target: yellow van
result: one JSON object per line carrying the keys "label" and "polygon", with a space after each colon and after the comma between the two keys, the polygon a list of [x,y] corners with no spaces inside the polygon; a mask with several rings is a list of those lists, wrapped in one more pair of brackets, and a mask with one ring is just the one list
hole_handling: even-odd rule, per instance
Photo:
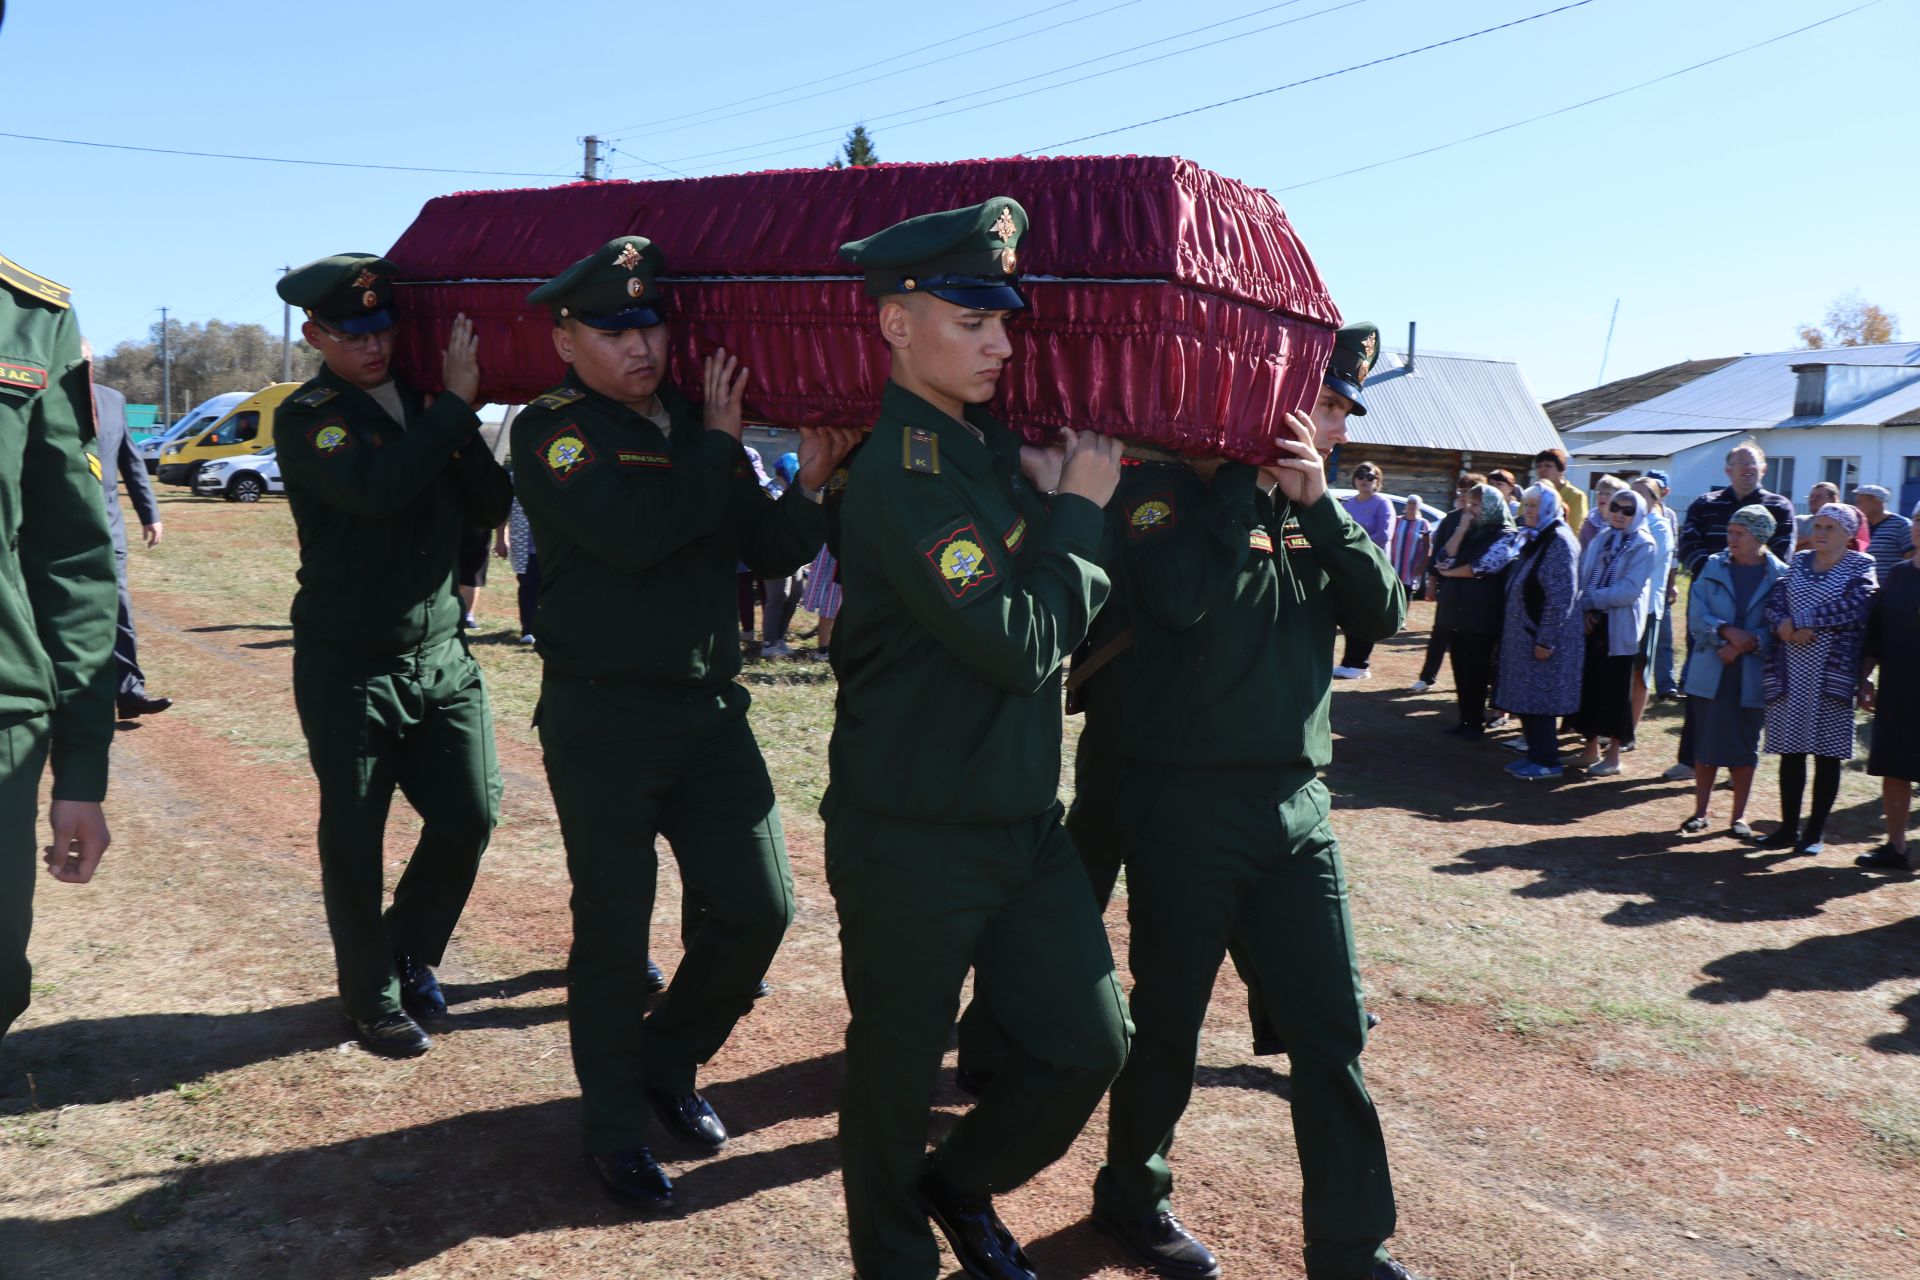
{"label": "yellow van", "polygon": [[275,412],[282,402],[302,384],[288,382],[271,384],[243,400],[205,430],[188,439],[170,445],[159,461],[157,477],[162,483],[191,487],[202,464],[213,460],[258,452],[272,445]]}

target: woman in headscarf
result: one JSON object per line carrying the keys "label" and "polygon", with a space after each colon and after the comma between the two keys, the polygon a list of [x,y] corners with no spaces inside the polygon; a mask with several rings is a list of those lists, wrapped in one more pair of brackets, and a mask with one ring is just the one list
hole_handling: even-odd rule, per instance
{"label": "woman in headscarf", "polygon": [[1613,494],[1627,485],[1625,481],[1607,473],[1597,478],[1594,483],[1594,500],[1591,510],[1578,530],[1580,545],[1584,554],[1609,527],[1606,515],[1606,508]]}
{"label": "woman in headscarf", "polygon": [[[1633,733],[1631,686],[1633,666],[1640,649],[1656,557],[1655,543],[1645,527],[1646,504],[1639,494],[1621,484],[1599,509],[1609,527],[1588,546],[1581,568],[1581,602],[1586,640],[1580,707],[1571,720],[1571,727],[1586,740],[1582,756],[1574,763],[1592,778],[1620,774],[1620,747]],[[1604,762],[1599,745],[1606,741]]]}
{"label": "woman in headscarf", "polygon": [[[1914,786],[1920,775],[1920,660],[1920,559],[1910,559],[1886,572],[1875,594],[1867,625],[1865,661],[1859,701],[1874,713],[1867,773],[1881,777],[1887,841],[1855,859],[1857,866],[1889,870],[1912,870],[1917,866],[1906,837]],[[1911,544],[1920,549],[1920,518],[1910,528]],[[1871,677],[1877,665],[1880,679],[1877,690]]]}
{"label": "woman in headscarf", "polygon": [[[1766,752],[1780,756],[1781,825],[1761,843],[1768,848],[1791,848],[1797,855],[1822,853],[1824,825],[1838,792],[1841,763],[1853,755],[1855,730],[1854,715],[1866,621],[1877,583],[1873,559],[1851,545],[1863,518],[1857,508],[1830,502],[1817,512],[1810,531],[1812,548],[1795,555],[1788,573],[1773,588],[1767,603],[1766,622],[1781,642],[1769,652],[1764,674]],[[1808,754],[1816,757],[1812,804],[1804,828],[1801,821]]]}
{"label": "woman in headscarf", "polygon": [[1435,536],[1440,548],[1433,563],[1439,580],[1435,627],[1447,631],[1460,721],[1445,732],[1474,740],[1484,736],[1486,703],[1504,610],[1505,577],[1519,548],[1519,539],[1502,494],[1483,482],[1472,487],[1460,509],[1449,516]]}
{"label": "woman in headscarf", "polygon": [[1558,718],[1579,708],[1585,643],[1578,603],[1578,542],[1564,519],[1564,502],[1552,484],[1535,484],[1521,493],[1522,545],[1505,587],[1505,618],[1500,647],[1498,705],[1519,716],[1525,737],[1527,757],[1506,767],[1509,773],[1526,780],[1561,776],[1557,728]]}
{"label": "woman in headscarf", "polygon": [[1728,519],[1726,549],[1708,558],[1690,589],[1687,622],[1692,647],[1684,678],[1694,727],[1695,810],[1679,831],[1690,836],[1708,830],[1707,815],[1718,769],[1727,767],[1732,781],[1732,817],[1729,834],[1744,840],[1753,836],[1744,818],[1756,768],[1764,706],[1763,689],[1764,656],[1777,642],[1766,622],[1767,603],[1774,585],[1789,570],[1766,546],[1777,525],[1764,505],[1752,504],[1740,508]]}

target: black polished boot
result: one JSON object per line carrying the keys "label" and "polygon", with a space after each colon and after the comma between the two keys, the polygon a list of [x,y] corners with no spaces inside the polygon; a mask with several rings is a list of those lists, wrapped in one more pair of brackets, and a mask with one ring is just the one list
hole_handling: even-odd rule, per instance
{"label": "black polished boot", "polygon": [[710,1104],[697,1091],[679,1095],[647,1086],[645,1094],[661,1125],[677,1139],[710,1155],[723,1149],[728,1139],[727,1131]]}
{"label": "black polished boot", "polygon": [[362,1046],[377,1055],[393,1058],[410,1058],[426,1054],[432,1047],[432,1041],[411,1016],[403,1011],[370,1019],[349,1019]]}
{"label": "black polished boot", "polygon": [[1120,1244],[1134,1261],[1171,1280],[1213,1280],[1221,1274],[1217,1257],[1169,1212],[1159,1212],[1133,1217],[1105,1214],[1097,1208],[1091,1217],[1096,1228]]}
{"label": "black polished boot", "polygon": [[661,1209],[673,1206],[672,1183],[652,1157],[647,1147],[641,1146],[606,1155],[588,1155],[588,1162],[608,1196],[617,1202],[645,1209]]}
{"label": "black polished boot", "polygon": [[436,976],[428,965],[406,954],[396,954],[395,963],[400,985],[400,999],[405,1010],[418,1020],[444,1017],[447,1013],[447,1005]]}
{"label": "black polished boot", "polygon": [[668,985],[668,981],[664,973],[655,962],[648,958],[646,965],[646,990],[650,993],[658,993],[664,991]]}
{"label": "black polished boot", "polygon": [[965,1274],[973,1280],[1038,1280],[1022,1248],[998,1218],[989,1196],[965,1196],[948,1187],[929,1163],[916,1188],[923,1208],[946,1238]]}

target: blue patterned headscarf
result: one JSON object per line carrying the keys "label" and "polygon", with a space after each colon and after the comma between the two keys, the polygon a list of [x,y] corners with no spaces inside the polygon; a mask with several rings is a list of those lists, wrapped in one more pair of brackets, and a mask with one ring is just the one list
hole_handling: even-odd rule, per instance
{"label": "blue patterned headscarf", "polygon": [[1539,501],[1539,511],[1536,523],[1532,527],[1522,526],[1521,535],[1526,541],[1531,541],[1550,528],[1553,524],[1562,520],[1564,513],[1564,500],[1553,485],[1541,483],[1533,485],[1522,492],[1522,505],[1527,499],[1537,497]]}

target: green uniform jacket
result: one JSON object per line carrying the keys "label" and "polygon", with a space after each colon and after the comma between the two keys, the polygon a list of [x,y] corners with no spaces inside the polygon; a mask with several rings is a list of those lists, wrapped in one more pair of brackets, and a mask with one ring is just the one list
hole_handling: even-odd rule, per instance
{"label": "green uniform jacket", "polygon": [[1335,632],[1372,642],[1395,635],[1405,618],[1406,595],[1384,554],[1331,496],[1301,510],[1275,504],[1256,487],[1256,469],[1240,463],[1223,464],[1211,485],[1184,464],[1129,465],[1109,512],[1107,554],[1116,571],[1118,602],[1134,641],[1120,668],[1094,675],[1087,687],[1089,745],[1129,759],[1199,768],[1323,767],[1330,759],[1329,693]]}
{"label": "green uniform jacket", "polygon": [[518,495],[531,524],[542,585],[535,629],[538,650],[551,670],[578,677],[687,688],[711,688],[731,681],[741,669],[735,574],[741,562],[759,576],[785,576],[812,559],[826,538],[826,514],[795,484],[776,502],[759,486],[742,444],[723,432],[705,429],[701,410],[668,384],[657,392],[673,428],[670,440],[651,419],[587,389],[571,372],[565,384],[537,398],[513,423],[512,448]]}
{"label": "green uniform jacket", "polygon": [[54,799],[98,802],[106,794],[116,679],[111,659],[117,613],[115,560],[101,499],[100,484],[84,450],[93,422],[87,366],[81,361],[79,327],[62,289],[0,258],[0,538],[0,726],[49,715]]}
{"label": "green uniform jacket", "polygon": [[1036,817],[1057,803],[1062,722],[1061,664],[1082,639],[1110,589],[1097,560],[1102,525],[1100,508],[1083,498],[1064,494],[1047,503],[1020,475],[1019,439],[979,407],[968,407],[966,426],[891,382],[884,390],[879,420],[849,473],[841,516],[843,606],[834,636],[833,661],[840,683],[824,814],[840,801],[883,815],[937,823],[1005,824]]}
{"label": "green uniform jacket", "polygon": [[279,407],[274,430],[276,453],[298,531],[302,564],[291,615],[297,643],[318,642],[343,652],[385,657],[444,642],[456,634],[462,608],[457,595],[458,550],[463,530],[498,527],[511,511],[512,483],[476,434],[477,415],[454,395],[441,394],[426,408],[421,393],[396,380],[407,416],[404,429],[369,395],[325,368]]}

